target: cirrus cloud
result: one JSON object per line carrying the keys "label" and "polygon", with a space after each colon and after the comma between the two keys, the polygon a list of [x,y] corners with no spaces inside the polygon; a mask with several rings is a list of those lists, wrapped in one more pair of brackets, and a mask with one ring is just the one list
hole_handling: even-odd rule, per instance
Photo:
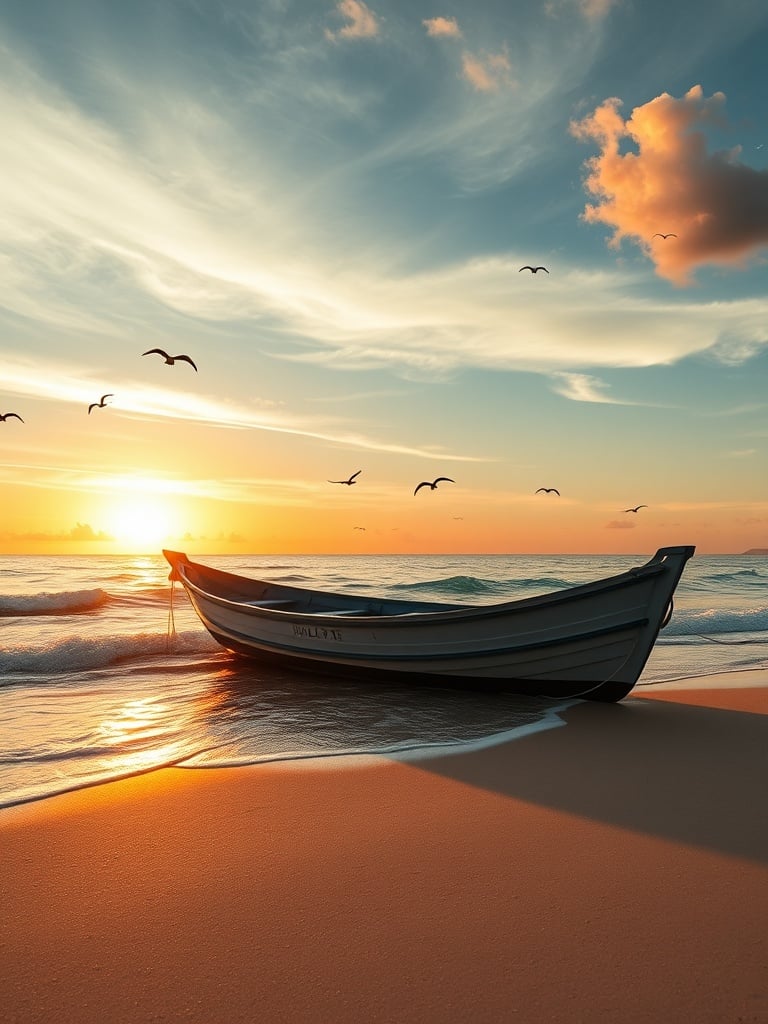
{"label": "cirrus cloud", "polygon": [[377,36],[379,32],[379,25],[376,15],[360,0],[339,0],[336,6],[337,12],[343,17],[347,19],[347,23],[337,33],[327,29],[325,34],[327,38],[333,40],[338,39],[369,38]]}
{"label": "cirrus cloud", "polygon": [[465,52],[462,57],[462,75],[478,92],[496,92],[503,86],[511,86],[515,84],[511,74],[511,64],[505,48],[498,53],[492,54],[484,53],[479,55]]}
{"label": "cirrus cloud", "polygon": [[[725,126],[725,95],[719,91],[707,98],[699,84],[678,99],[666,93],[635,109],[625,122],[620,113],[621,99],[609,97],[586,118],[571,123],[571,132],[577,139],[597,141],[601,152],[587,161],[586,190],[596,201],[588,203],[582,216],[587,223],[605,223],[614,230],[609,244],[616,249],[626,237],[638,243],[655,264],[658,275],[680,286],[692,283],[694,270],[704,265],[742,267],[768,244],[768,171],[753,169],[739,160],[741,147],[709,153],[704,128]],[[677,237],[661,238],[659,233],[671,234]],[[627,139],[633,149],[627,152]]]}

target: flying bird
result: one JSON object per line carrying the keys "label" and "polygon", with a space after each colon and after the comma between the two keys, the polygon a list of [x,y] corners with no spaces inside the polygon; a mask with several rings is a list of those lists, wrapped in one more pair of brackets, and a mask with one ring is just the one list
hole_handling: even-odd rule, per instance
{"label": "flying bird", "polygon": [[95,402],[90,404],[88,410],[89,415],[94,408],[101,408],[106,407],[106,399],[115,396],[112,394],[106,394],[101,397],[100,402]]}
{"label": "flying bird", "polygon": [[14,412],[8,412],[0,415],[0,421],[6,421],[9,417],[14,417],[18,419],[22,422],[25,422],[20,415]]}
{"label": "flying bird", "polygon": [[642,508],[649,507],[646,505],[642,505],[642,504],[635,507],[622,510],[625,512],[631,512],[636,513]]}
{"label": "flying bird", "polygon": [[670,237],[679,237],[673,233],[668,233],[666,234],[658,232],[651,237],[653,238],[657,237],[661,237],[662,239],[666,239]]}
{"label": "flying bird", "polygon": [[437,477],[433,482],[423,481],[418,484],[414,491],[414,495],[423,487],[428,487],[433,490],[437,488],[437,484],[442,481],[451,482],[456,482],[450,478],[444,477]]}
{"label": "flying bird", "polygon": [[330,480],[327,481],[336,484],[340,484],[347,485],[351,486],[357,482],[355,478],[363,471],[359,470],[354,473],[346,480]]}
{"label": "flying bird", "polygon": [[353,526],[353,530],[357,530],[365,532],[366,528],[364,527],[359,526],[355,526],[354,528]]}
{"label": "flying bird", "polygon": [[162,356],[167,365],[173,365],[177,361],[184,361],[190,364],[197,373],[197,367],[193,360],[186,354],[180,354],[175,356],[171,356],[166,352],[159,348],[154,348],[143,353],[142,356],[150,354],[158,354]]}
{"label": "flying bird", "polygon": [[539,271],[542,270],[549,274],[549,272],[546,267],[542,266],[534,266],[527,265],[520,267],[518,272],[522,272],[524,270],[528,270],[535,274]]}
{"label": "flying bird", "polygon": [[559,489],[554,488],[539,487],[535,493],[539,493],[541,492],[548,493],[554,493],[560,497]]}

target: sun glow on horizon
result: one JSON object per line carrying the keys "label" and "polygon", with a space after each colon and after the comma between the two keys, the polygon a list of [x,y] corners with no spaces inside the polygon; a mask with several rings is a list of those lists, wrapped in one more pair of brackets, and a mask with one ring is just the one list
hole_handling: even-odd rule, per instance
{"label": "sun glow on horizon", "polygon": [[173,511],[168,502],[163,496],[140,494],[115,496],[107,511],[106,529],[116,542],[126,550],[140,552],[159,549],[175,531],[173,525]]}

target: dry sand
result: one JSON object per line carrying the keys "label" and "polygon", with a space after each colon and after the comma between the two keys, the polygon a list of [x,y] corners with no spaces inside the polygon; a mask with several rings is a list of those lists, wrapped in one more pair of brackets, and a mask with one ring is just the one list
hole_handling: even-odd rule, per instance
{"label": "dry sand", "polygon": [[92,1022],[107,1024],[155,1022],[321,1022],[327,1024],[495,1022],[768,1022],[768,827],[765,808],[768,773],[768,674],[767,670],[720,678],[718,689],[702,681],[637,689],[622,705],[577,704],[564,715],[566,725],[474,751],[407,763],[376,759],[215,770],[169,769],[0,812],[0,1020],[5,1024]]}

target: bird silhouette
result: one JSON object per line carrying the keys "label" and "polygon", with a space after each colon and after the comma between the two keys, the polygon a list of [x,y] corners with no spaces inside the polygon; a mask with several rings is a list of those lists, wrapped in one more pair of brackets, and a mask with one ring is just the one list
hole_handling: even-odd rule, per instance
{"label": "bird silhouette", "polygon": [[418,484],[414,491],[414,495],[423,487],[428,487],[433,490],[437,488],[437,484],[442,481],[451,482],[456,482],[450,478],[444,477],[437,477],[433,482],[423,481]]}
{"label": "bird silhouette", "polygon": [[656,232],[651,238],[660,237],[663,239],[666,239],[670,237],[678,237],[675,233],[671,233],[663,234],[665,233]]}
{"label": "bird silhouette", "polygon": [[112,394],[106,394],[101,397],[100,402],[95,402],[90,404],[88,410],[89,415],[94,408],[101,408],[106,407],[106,399],[115,396]]}
{"label": "bird silhouette", "polygon": [[535,274],[540,270],[542,270],[549,274],[549,272],[546,267],[542,266],[534,266],[527,265],[520,267],[518,272],[522,272],[524,270],[528,270]]}
{"label": "bird silhouette", "polygon": [[631,512],[636,513],[642,508],[649,507],[646,505],[642,505],[642,504],[635,507],[622,510],[625,512]]}
{"label": "bird silhouette", "polygon": [[535,493],[539,493],[541,492],[548,493],[554,493],[560,497],[559,489],[554,488],[539,487]]}
{"label": "bird silhouette", "polygon": [[363,471],[359,470],[354,473],[346,480],[330,480],[327,481],[336,484],[340,484],[347,485],[351,486],[357,482],[355,478]]}
{"label": "bird silhouette", "polygon": [[354,529],[352,530],[357,530],[365,532],[366,528],[360,526],[356,526],[352,528]]}
{"label": "bird silhouette", "polygon": [[9,417],[14,417],[18,419],[22,422],[25,422],[20,415],[14,412],[8,412],[0,415],[0,421],[6,421]]}
{"label": "bird silhouette", "polygon": [[154,348],[142,353],[142,357],[149,354],[158,354],[162,356],[167,365],[173,365],[177,361],[184,361],[190,364],[197,373],[197,367],[193,360],[186,354],[180,354],[175,356],[171,356],[166,352],[159,348]]}

